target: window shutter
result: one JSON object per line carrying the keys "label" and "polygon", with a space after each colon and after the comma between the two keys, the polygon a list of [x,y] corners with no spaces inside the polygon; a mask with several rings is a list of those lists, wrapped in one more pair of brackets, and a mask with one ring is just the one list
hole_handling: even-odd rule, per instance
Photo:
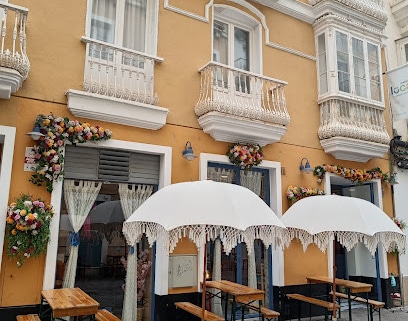
{"label": "window shutter", "polygon": [[150,184],[157,185],[159,182],[160,156],[113,149],[102,149],[82,147],[67,145],[65,151],[64,178],[97,180],[117,182],[124,182],[144,184]]}
{"label": "window shutter", "polygon": [[65,149],[64,166],[64,178],[97,180],[98,176],[98,170],[97,166],[98,158],[98,150],[93,148],[84,148],[71,145],[66,145]]}

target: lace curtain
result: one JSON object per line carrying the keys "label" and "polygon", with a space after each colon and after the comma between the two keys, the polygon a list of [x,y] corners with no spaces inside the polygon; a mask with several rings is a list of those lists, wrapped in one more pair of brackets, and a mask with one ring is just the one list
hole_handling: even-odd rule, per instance
{"label": "lace curtain", "polygon": [[[212,275],[212,279],[216,281],[222,280],[221,279],[221,243],[220,239],[217,238],[215,241],[214,248],[214,253]],[[213,312],[218,315],[223,316],[223,311],[220,294],[222,292],[216,289],[210,289],[210,290],[213,295],[218,294],[218,296],[213,296],[212,301]]]}
{"label": "lace curtain", "polygon": [[[137,256],[136,252],[132,246],[127,258],[127,264],[126,281],[122,317],[122,321],[133,321],[137,319]],[[153,187],[145,185],[119,184],[119,192],[122,209],[125,220],[127,220],[132,214],[153,192]]]}
{"label": "lace curtain", "polygon": [[[262,172],[246,171],[240,171],[240,179],[241,185],[249,189],[253,192],[259,196],[261,196],[262,184]],[[253,288],[257,288],[256,266],[255,253],[254,248],[248,256],[248,286]]]}
{"label": "lace curtain", "polygon": [[98,183],[89,181],[79,181],[79,185],[75,185],[75,180],[64,180],[64,196],[68,214],[69,220],[74,231],[71,235],[71,243],[68,261],[66,266],[63,284],[63,288],[73,288],[75,284],[78,254],[79,240],[79,231],[83,225],[99,193],[102,183]]}
{"label": "lace curtain", "polygon": [[[262,173],[254,171],[240,171],[240,185],[249,189],[253,192],[259,196],[261,196],[262,186]],[[207,175],[209,179],[217,182],[221,182],[232,183],[233,181],[235,171],[229,169],[221,168],[209,167]],[[251,250],[251,254],[248,255],[248,284],[250,287],[257,288],[256,267],[255,252]],[[218,275],[219,273],[221,279],[221,262],[218,267],[215,264],[217,255],[221,255],[221,248],[219,249],[220,253],[217,253],[217,247],[214,253],[214,259],[213,274]],[[219,299],[214,296],[213,301],[214,308],[219,304],[216,300]]]}

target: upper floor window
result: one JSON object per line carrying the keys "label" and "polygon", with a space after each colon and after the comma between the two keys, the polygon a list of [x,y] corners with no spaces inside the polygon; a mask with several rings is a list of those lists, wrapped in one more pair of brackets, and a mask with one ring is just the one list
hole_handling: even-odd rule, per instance
{"label": "upper floor window", "polygon": [[244,70],[249,71],[250,64],[249,62],[250,32],[234,25],[230,23],[214,20],[213,37],[213,60],[217,62]]}
{"label": "upper floor window", "polygon": [[316,35],[316,51],[318,60],[317,65],[317,70],[319,94],[319,99],[325,99],[329,96],[335,95],[365,103],[371,103],[379,106],[384,104],[383,98],[380,58],[380,40],[367,36],[359,36],[339,29],[332,31],[327,25],[323,30]]}
{"label": "upper floor window", "polygon": [[408,37],[404,37],[404,38],[399,39],[396,41],[397,51],[398,64],[401,65],[408,63]]}
{"label": "upper floor window", "polygon": [[359,97],[366,98],[378,101],[382,100],[381,90],[380,73],[379,46],[354,37],[351,37],[347,34],[337,31],[336,34],[336,49],[337,71],[338,91],[353,94]]}
{"label": "upper floor window", "polygon": [[146,51],[146,44],[147,16],[147,0],[92,0],[92,11],[90,31],[90,37],[104,42],[117,45],[126,48],[142,52]]}
{"label": "upper floor window", "polygon": [[[249,71],[257,73],[261,73],[262,50],[261,40],[262,36],[262,31],[260,23],[252,17],[235,8],[227,6],[222,5],[214,7],[212,55],[212,61],[218,62],[226,67],[218,67],[214,75],[214,84],[221,88],[234,90],[243,94],[250,94],[254,85],[251,82],[251,78],[248,73]],[[230,86],[231,83],[235,85]]]}

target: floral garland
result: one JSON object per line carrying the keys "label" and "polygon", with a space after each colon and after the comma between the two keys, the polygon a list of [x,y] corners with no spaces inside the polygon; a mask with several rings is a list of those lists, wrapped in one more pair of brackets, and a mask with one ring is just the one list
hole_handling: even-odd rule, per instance
{"label": "floral garland", "polygon": [[54,212],[50,205],[45,205],[43,201],[39,199],[33,201],[29,195],[22,194],[20,198],[16,199],[16,202],[10,204],[8,208],[8,212],[6,220],[6,232],[5,239],[7,242],[7,255],[11,258],[17,260],[17,264],[20,268],[27,258],[34,256],[38,256],[46,251],[50,235],[50,222]]}
{"label": "floral garland", "polygon": [[[403,231],[407,226],[406,222],[404,220],[394,217],[393,220],[396,225]],[[400,254],[400,250],[399,252],[398,248],[395,248],[393,252],[390,252],[394,255],[398,255]],[[403,254],[406,252],[404,251],[402,254]]]}
{"label": "floral garland", "polygon": [[370,170],[365,170],[346,168],[339,165],[328,165],[322,164],[324,165],[315,167],[313,175],[318,177],[318,183],[320,184],[322,181],[326,172],[333,173],[344,178],[356,183],[362,184],[364,182],[374,179],[380,179],[388,183],[391,183],[394,178],[394,182],[396,177],[392,178],[389,175],[382,173],[381,169],[377,167]]}
{"label": "floral garland", "polygon": [[60,148],[67,140],[73,144],[82,143],[89,141],[94,141],[107,140],[111,138],[112,133],[109,129],[105,129],[99,126],[93,126],[88,123],[80,123],[76,120],[70,120],[67,118],[57,117],[52,114],[46,116],[41,114],[37,116],[35,123],[40,127],[40,132],[45,135],[40,138],[37,144],[33,148],[35,152],[35,172],[29,181],[41,187],[45,180],[47,191],[52,192],[52,185],[54,180],[58,180],[63,174],[63,165],[64,159],[63,154]]}
{"label": "floral garland", "polygon": [[308,188],[303,187],[299,187],[289,186],[286,192],[286,195],[289,200],[293,201],[297,201],[303,198],[311,196],[321,195],[325,195],[324,191],[321,190],[316,188],[306,187]]}
{"label": "floral garland", "polygon": [[[138,307],[143,306],[144,302],[145,282],[150,273],[152,262],[148,260],[149,250],[145,249],[139,253],[137,263],[137,303]],[[127,261],[125,257],[121,257],[120,261],[126,270],[127,268]],[[123,292],[125,289],[125,284],[122,284]]]}
{"label": "floral garland", "polygon": [[241,144],[239,143],[228,147],[227,155],[232,164],[241,167],[241,169],[250,170],[254,166],[259,165],[263,159],[263,155],[261,146],[257,144]]}

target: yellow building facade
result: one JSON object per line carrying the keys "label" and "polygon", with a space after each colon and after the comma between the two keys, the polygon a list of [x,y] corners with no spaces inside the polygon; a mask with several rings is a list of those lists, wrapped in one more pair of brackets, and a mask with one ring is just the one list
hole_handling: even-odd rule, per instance
{"label": "yellow building facade", "polygon": [[[378,168],[384,173],[389,172],[388,142],[392,133],[385,80],[381,75],[386,66],[382,31],[387,23],[383,8],[373,1],[357,10],[337,1],[296,1],[140,0],[45,2],[27,7],[27,2],[17,0],[12,3],[0,3],[3,9],[1,66],[0,135],[0,210],[2,217],[0,240],[2,249],[0,279],[0,306],[9,319],[19,311],[36,311],[41,298],[40,290],[56,287],[57,261],[67,262],[68,250],[60,249],[69,232],[60,228],[67,213],[64,203],[64,185],[67,179],[102,182],[103,195],[119,195],[109,192],[109,186],[122,183],[152,185],[155,191],[169,184],[221,177],[222,170],[237,176],[229,182],[236,183],[241,171],[226,156],[230,146],[240,142],[262,145],[264,160],[252,170],[262,176],[262,197],[279,217],[293,204],[286,195],[289,186],[319,189],[325,193],[367,198],[393,217],[391,185],[377,178],[360,185],[328,171],[320,183],[317,176],[300,171],[300,165],[320,166],[335,165],[358,170]],[[38,115],[55,115],[112,130],[112,139],[73,145],[66,142],[59,149],[65,153],[65,177],[52,182],[52,192],[29,181],[33,172],[27,168],[27,149],[37,143],[26,133],[31,131]],[[47,254],[30,258],[20,267],[8,257],[4,234],[7,206],[23,193],[42,199],[55,208]],[[269,279],[271,304],[275,310],[283,309],[284,302],[279,298],[288,286],[306,287],[306,276],[327,275],[331,269],[329,256],[312,245],[304,253],[301,244],[294,240],[288,249],[271,251],[272,268],[262,276]],[[389,273],[398,274],[397,258],[380,250],[375,259],[359,248],[351,253],[339,253],[348,277],[374,284],[382,289],[372,296],[388,302]],[[155,253],[155,279],[149,281],[150,317],[153,313],[162,321],[175,314],[174,307],[164,308],[178,296],[195,296],[199,290],[197,285],[170,288],[166,254]],[[102,151],[113,157],[130,157],[128,169],[115,178],[115,171],[101,172]],[[184,240],[174,251],[179,254],[198,254],[197,250]],[[183,150],[191,145],[197,157],[190,161],[183,157]],[[110,245],[121,255],[120,245]]]}

